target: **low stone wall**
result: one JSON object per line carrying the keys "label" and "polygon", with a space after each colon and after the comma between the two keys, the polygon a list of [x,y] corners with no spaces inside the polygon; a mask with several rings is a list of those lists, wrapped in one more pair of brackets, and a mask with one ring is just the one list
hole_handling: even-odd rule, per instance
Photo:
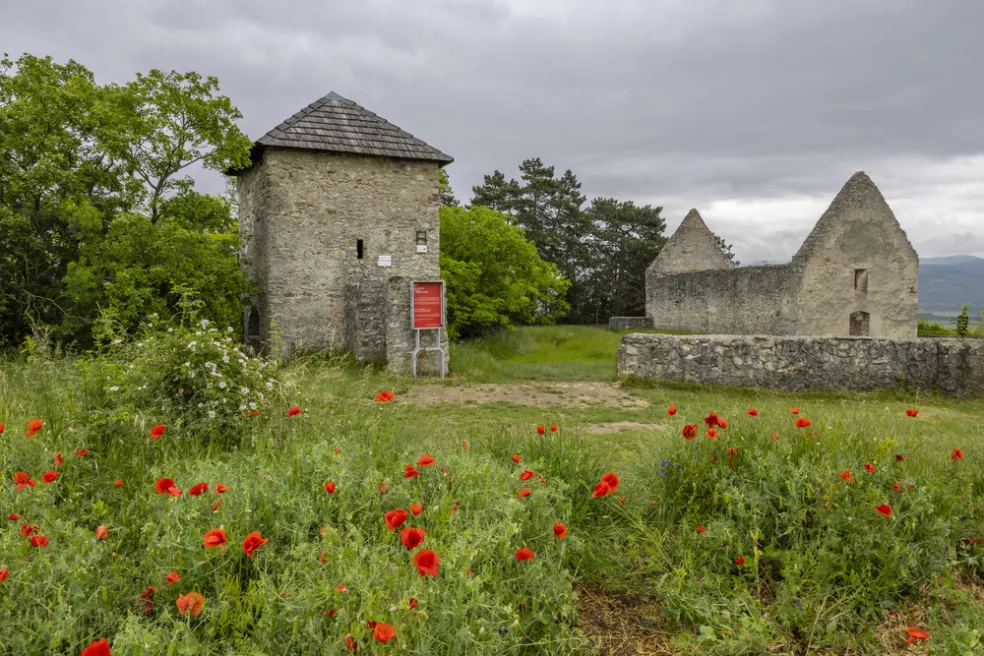
{"label": "low stone wall", "polygon": [[633,330],[650,328],[654,327],[652,318],[647,316],[637,317],[624,316],[622,317],[610,317],[609,322],[609,329],[615,331]]}
{"label": "low stone wall", "polygon": [[710,335],[678,336],[636,333],[623,336],[618,357],[618,373],[651,379],[733,386],[753,386],[790,391],[808,391],[869,390],[904,386],[956,396],[984,396],[984,339],[918,339],[793,337]]}

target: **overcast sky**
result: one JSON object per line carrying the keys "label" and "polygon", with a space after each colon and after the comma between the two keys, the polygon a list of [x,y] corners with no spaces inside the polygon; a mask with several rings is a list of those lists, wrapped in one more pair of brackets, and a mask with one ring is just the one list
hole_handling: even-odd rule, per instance
{"label": "overcast sky", "polygon": [[[732,242],[741,260],[788,260],[842,184],[857,170],[865,170],[880,187],[921,257],[984,252],[984,2],[976,0],[223,0],[0,0],[0,51],[77,59],[104,81],[122,82],[149,68],[193,70],[220,78],[222,90],[244,114],[242,128],[254,139],[308,103],[333,89],[455,157],[448,174],[459,199],[470,200],[472,187],[495,168],[516,177],[519,161],[532,156],[577,174],[588,197],[603,196],[662,206],[671,230],[696,206],[712,229]],[[220,179],[202,179],[206,190],[221,191]]]}

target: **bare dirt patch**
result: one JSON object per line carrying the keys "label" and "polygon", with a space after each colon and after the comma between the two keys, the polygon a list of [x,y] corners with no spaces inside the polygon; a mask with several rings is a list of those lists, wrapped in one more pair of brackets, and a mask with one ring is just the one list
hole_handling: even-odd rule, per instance
{"label": "bare dirt patch", "polygon": [[614,383],[588,382],[543,382],[545,383],[456,385],[452,386],[430,384],[412,386],[404,398],[407,402],[419,405],[436,405],[447,403],[468,406],[482,405],[501,402],[542,407],[611,407],[630,410],[646,409],[650,406],[646,400],[630,395],[629,391]]}
{"label": "bare dirt patch", "polygon": [[578,592],[578,615],[585,633],[590,637],[599,656],[647,656],[666,655],[676,653],[670,645],[657,604],[653,600],[642,597],[618,594],[602,590],[580,588]]}

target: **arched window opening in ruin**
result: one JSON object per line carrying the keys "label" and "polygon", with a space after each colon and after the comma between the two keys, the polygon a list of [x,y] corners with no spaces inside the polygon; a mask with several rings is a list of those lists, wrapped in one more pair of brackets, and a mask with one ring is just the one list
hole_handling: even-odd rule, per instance
{"label": "arched window opening in ruin", "polygon": [[850,336],[868,336],[870,327],[870,317],[869,313],[859,311],[854,313],[850,317]]}
{"label": "arched window opening in ruin", "polygon": [[260,316],[258,311],[254,308],[250,308],[247,317],[247,337],[260,337]]}

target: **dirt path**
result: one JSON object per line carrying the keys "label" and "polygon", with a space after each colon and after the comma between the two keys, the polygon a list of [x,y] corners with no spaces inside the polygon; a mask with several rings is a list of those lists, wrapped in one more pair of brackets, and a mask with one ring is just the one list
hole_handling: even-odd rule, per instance
{"label": "dirt path", "polygon": [[419,405],[436,405],[447,403],[465,406],[474,406],[500,402],[543,407],[572,407],[576,408],[607,407],[631,410],[641,410],[649,407],[648,401],[631,395],[629,391],[621,388],[617,383],[587,382],[543,382],[516,384],[476,384],[448,386],[432,384],[414,385],[404,397],[407,402]]}

